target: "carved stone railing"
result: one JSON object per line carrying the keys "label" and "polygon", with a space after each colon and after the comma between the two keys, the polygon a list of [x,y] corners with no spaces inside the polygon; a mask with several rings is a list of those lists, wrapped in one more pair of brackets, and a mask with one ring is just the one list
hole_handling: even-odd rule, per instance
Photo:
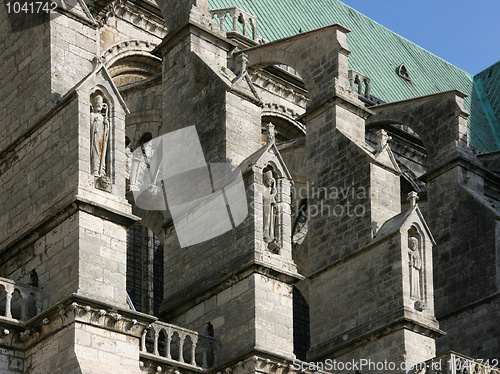
{"label": "carved stone railing", "polygon": [[496,361],[476,360],[463,355],[452,352],[448,353],[437,357],[427,361],[418,370],[414,371],[423,374],[496,374],[500,374],[500,369],[498,366],[498,361]]}
{"label": "carved stone railing", "polygon": [[[232,19],[232,30],[229,31],[240,32],[238,26],[238,22],[242,23],[242,34],[246,37],[258,42],[257,25],[257,17],[254,16],[236,7],[231,7],[229,8],[225,8],[210,10],[211,17],[213,18],[217,16],[221,31],[227,31],[229,30],[224,30],[224,26],[227,15]],[[249,27],[252,31],[252,35],[249,35]]]}
{"label": "carved stone railing", "polygon": [[140,354],[142,361],[147,360],[160,363],[164,363],[172,366],[185,368],[201,372],[209,369],[216,365],[218,361],[219,349],[219,342],[217,338],[212,337],[200,334],[198,332],[182,328],[178,326],[157,321],[148,326],[143,332],[141,340]]}
{"label": "carved stone railing", "polygon": [[370,80],[369,78],[354,70],[348,70],[348,79],[350,87],[357,91],[358,94],[366,98],[370,98]]}
{"label": "carved stone railing", "polygon": [[13,321],[24,322],[41,313],[43,302],[43,294],[41,290],[36,287],[22,284],[5,278],[0,278],[0,318],[4,318]]}

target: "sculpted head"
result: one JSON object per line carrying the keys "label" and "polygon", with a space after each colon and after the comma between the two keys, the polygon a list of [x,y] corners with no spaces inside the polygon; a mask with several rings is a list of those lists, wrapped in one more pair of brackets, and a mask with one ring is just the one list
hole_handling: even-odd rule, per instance
{"label": "sculpted head", "polygon": [[100,95],[96,95],[94,99],[94,108],[96,113],[101,112],[103,107],[103,97]]}
{"label": "sculpted head", "polygon": [[274,177],[273,176],[272,171],[267,171],[264,175],[264,184],[268,187],[272,187],[275,181]]}
{"label": "sculpted head", "polygon": [[414,237],[410,237],[409,240],[409,246],[410,250],[414,251],[417,250],[418,246],[418,239]]}

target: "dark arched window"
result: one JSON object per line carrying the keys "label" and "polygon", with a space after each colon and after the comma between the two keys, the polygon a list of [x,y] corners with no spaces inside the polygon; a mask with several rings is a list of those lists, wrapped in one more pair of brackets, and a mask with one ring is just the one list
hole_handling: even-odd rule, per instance
{"label": "dark arched window", "polygon": [[163,247],[158,239],[152,232],[144,226],[138,224],[128,228],[127,243],[127,277],[126,286],[127,292],[136,310],[150,314],[158,315],[163,298]]}
{"label": "dark arched window", "polygon": [[299,290],[293,285],[293,327],[294,353],[299,360],[306,361],[306,354],[310,346],[310,326],[309,307],[307,301]]}

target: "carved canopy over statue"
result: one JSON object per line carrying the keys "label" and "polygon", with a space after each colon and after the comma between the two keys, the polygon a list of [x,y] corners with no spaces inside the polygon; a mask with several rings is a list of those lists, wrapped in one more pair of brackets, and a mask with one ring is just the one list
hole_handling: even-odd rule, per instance
{"label": "carved canopy over statue", "polygon": [[93,111],[91,114],[91,153],[90,158],[92,175],[99,177],[103,177],[107,175],[107,161],[106,157],[108,146],[108,142],[110,127],[108,116],[108,105],[103,101],[103,97],[100,95],[96,95],[94,99]]}

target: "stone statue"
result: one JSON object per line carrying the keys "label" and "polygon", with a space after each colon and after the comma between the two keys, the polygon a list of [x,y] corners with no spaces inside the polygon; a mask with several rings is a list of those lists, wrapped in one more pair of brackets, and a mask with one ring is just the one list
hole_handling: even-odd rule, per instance
{"label": "stone statue", "polygon": [[413,298],[422,299],[421,278],[420,274],[422,269],[422,260],[419,253],[418,244],[418,239],[414,237],[409,237],[409,250],[410,272],[410,296]]}
{"label": "stone statue", "polygon": [[141,147],[139,147],[132,152],[130,165],[129,182],[131,191],[140,191],[139,180],[139,175],[141,172],[141,162],[143,159],[143,153]]}
{"label": "stone statue", "polygon": [[276,202],[275,198],[277,193],[276,182],[273,176],[272,171],[267,171],[264,175],[263,207],[263,218],[264,240],[267,243],[272,243],[275,239],[274,233],[275,213],[275,208]]}
{"label": "stone statue", "polygon": [[376,149],[380,151],[381,150],[385,147],[392,138],[393,137],[388,136],[387,132],[385,130],[381,129],[376,133]]}
{"label": "stone statue", "polygon": [[158,196],[161,191],[160,186],[163,179],[162,172],[163,168],[161,154],[157,154],[159,145],[153,141],[148,141],[135,149],[131,154],[130,158],[129,175],[129,185],[130,191],[137,192],[141,191],[143,192],[147,190],[152,196]]}
{"label": "stone statue", "polygon": [[[91,171],[94,176],[102,177],[106,175],[106,156],[109,133],[108,106],[103,102],[103,98],[101,95],[97,95],[94,99],[93,111],[91,114]],[[104,109],[104,114],[102,113]]]}
{"label": "stone statue", "polygon": [[132,157],[133,153],[129,143],[127,144],[125,148],[126,162],[126,168],[125,173],[126,179],[130,179],[131,168],[132,164]]}
{"label": "stone statue", "polygon": [[275,143],[275,128],[273,124],[271,123],[270,122],[267,126],[267,142],[268,144],[273,143]]}
{"label": "stone statue", "polygon": [[292,243],[293,247],[300,245],[304,241],[308,231],[307,208],[307,201],[301,207],[297,215],[297,218],[294,225],[292,233]]}

